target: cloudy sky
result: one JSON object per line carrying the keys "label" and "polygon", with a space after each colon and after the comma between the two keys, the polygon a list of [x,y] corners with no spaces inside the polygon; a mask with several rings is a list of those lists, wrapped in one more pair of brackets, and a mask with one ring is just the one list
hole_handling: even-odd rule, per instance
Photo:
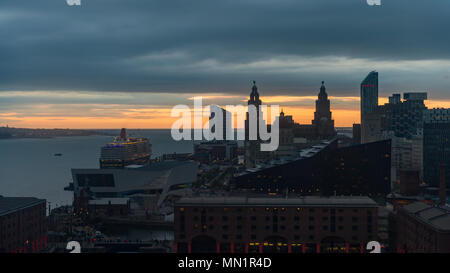
{"label": "cloudy sky", "polygon": [[448,29],[450,25],[450,0],[383,0],[380,7],[370,7],[364,0],[81,0],[82,6],[68,6],[64,0],[0,0],[0,126],[63,128],[167,128],[171,126],[170,109],[177,104],[191,104],[194,96],[205,96],[204,103],[231,104],[244,103],[250,91],[251,81],[256,80],[263,102],[280,105],[300,123],[309,123],[313,116],[314,103],[321,81],[325,81],[332,105],[333,116],[338,126],[348,126],[359,121],[359,84],[369,71],[376,70],[380,73],[380,103],[385,102],[387,96],[395,92],[428,91],[429,107],[450,107],[450,37]]}

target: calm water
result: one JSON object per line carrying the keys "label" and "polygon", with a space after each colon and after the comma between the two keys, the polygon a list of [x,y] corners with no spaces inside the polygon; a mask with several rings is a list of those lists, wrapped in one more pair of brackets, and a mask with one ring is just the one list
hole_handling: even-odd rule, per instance
{"label": "calm water", "polygon": [[[100,147],[112,140],[112,136],[89,136],[85,137],[65,137],[49,139],[20,139],[0,140],[0,195],[7,196],[26,196],[43,198],[50,202],[52,207],[71,204],[73,197],[71,192],[64,191],[64,187],[72,181],[71,168],[98,168],[98,161],[100,153]],[[177,142],[171,139],[170,130],[129,130],[128,135],[148,137],[152,143],[153,157],[162,155],[164,153],[185,153],[193,151],[193,144],[190,140]],[[118,135],[120,130],[107,130],[110,132]],[[62,153],[62,156],[54,156],[55,153]]]}

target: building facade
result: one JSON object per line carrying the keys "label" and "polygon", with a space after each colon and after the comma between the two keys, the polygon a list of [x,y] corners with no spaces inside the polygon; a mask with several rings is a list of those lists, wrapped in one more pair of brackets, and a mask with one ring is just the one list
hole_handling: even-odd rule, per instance
{"label": "building facade", "polygon": [[415,202],[399,208],[397,214],[397,249],[399,252],[418,253],[450,253],[450,214],[449,207],[437,207],[428,205],[421,202]]}
{"label": "building facade", "polygon": [[47,241],[46,208],[46,200],[26,197],[4,197],[0,196],[0,253],[35,253],[46,247]]}
{"label": "building facade", "polygon": [[301,157],[287,161],[278,162],[256,169],[236,174],[231,182],[231,186],[236,190],[240,190],[278,194],[282,194],[287,191],[308,195],[320,194],[325,195],[361,195],[384,196],[391,191],[390,181],[391,169],[391,141],[389,140],[340,148],[337,147],[337,139],[322,143],[300,151]]}
{"label": "building facade", "polygon": [[450,109],[430,109],[425,112],[424,117],[423,142],[423,147],[424,151],[423,156],[423,165],[424,181],[432,186],[439,186],[439,169],[442,162],[446,164],[446,184],[448,188],[450,185],[450,147],[449,143],[450,135]]}
{"label": "building facade", "polygon": [[367,139],[370,134],[369,130],[368,125],[366,121],[367,114],[373,114],[378,106],[378,72],[372,70],[361,83],[360,87],[361,107],[361,143],[365,143],[369,142]]}
{"label": "building facade", "polygon": [[291,252],[302,253],[333,252],[362,252],[367,242],[373,240],[377,240],[377,204],[368,197],[311,197],[277,198],[257,197],[253,198],[241,197],[214,197],[206,198],[198,197],[196,198],[183,198],[175,204],[175,252],[183,253],[210,252],[233,253]]}

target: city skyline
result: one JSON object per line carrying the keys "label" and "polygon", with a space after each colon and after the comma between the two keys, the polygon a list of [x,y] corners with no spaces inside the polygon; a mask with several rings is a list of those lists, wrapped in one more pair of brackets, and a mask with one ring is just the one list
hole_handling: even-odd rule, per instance
{"label": "city skyline", "polygon": [[[202,96],[205,105],[216,104],[220,106],[241,104],[245,106],[249,94],[243,93],[242,95],[217,93],[203,94],[169,94],[161,93],[75,92],[54,92],[43,91],[27,92],[13,91],[11,92],[0,92],[0,97],[3,102],[22,100],[20,106],[16,104],[14,111],[0,111],[0,126],[5,126],[21,128],[40,128],[103,129],[131,128],[150,129],[170,129],[172,124],[177,118],[169,117],[173,106],[166,103],[171,100],[179,104],[192,105],[194,96]],[[315,103],[319,88],[319,83],[312,96],[268,96],[264,94],[264,86],[260,87],[261,98],[264,104],[279,104],[286,114],[292,115],[294,120],[302,124],[309,124],[314,117]],[[350,127],[355,123],[360,123],[360,98],[356,96],[345,96],[339,97],[330,95],[331,105],[331,110],[336,123],[336,127]],[[450,108],[450,100],[434,100],[431,94],[424,104],[429,108]],[[388,103],[388,96],[379,97],[379,106]],[[146,101],[157,101],[159,105],[145,104]],[[68,114],[66,109],[77,110]],[[328,86],[328,92],[332,94],[332,87]],[[246,93],[250,93],[250,86]]]}

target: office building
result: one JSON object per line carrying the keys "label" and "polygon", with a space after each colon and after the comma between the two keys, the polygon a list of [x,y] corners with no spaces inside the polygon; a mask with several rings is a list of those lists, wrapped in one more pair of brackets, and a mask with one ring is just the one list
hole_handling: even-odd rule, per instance
{"label": "office building", "polygon": [[435,187],[439,185],[439,170],[441,163],[445,163],[446,167],[446,184],[448,188],[450,185],[450,147],[449,143],[450,135],[450,109],[430,109],[425,112],[424,117],[423,142],[423,147],[424,151],[423,156],[423,165],[424,181],[428,184]]}
{"label": "office building", "polygon": [[370,128],[367,123],[368,114],[373,114],[376,112],[378,105],[378,72],[372,70],[361,83],[360,87],[361,109],[361,143],[366,143],[371,142],[367,139],[371,134],[369,130]]}

